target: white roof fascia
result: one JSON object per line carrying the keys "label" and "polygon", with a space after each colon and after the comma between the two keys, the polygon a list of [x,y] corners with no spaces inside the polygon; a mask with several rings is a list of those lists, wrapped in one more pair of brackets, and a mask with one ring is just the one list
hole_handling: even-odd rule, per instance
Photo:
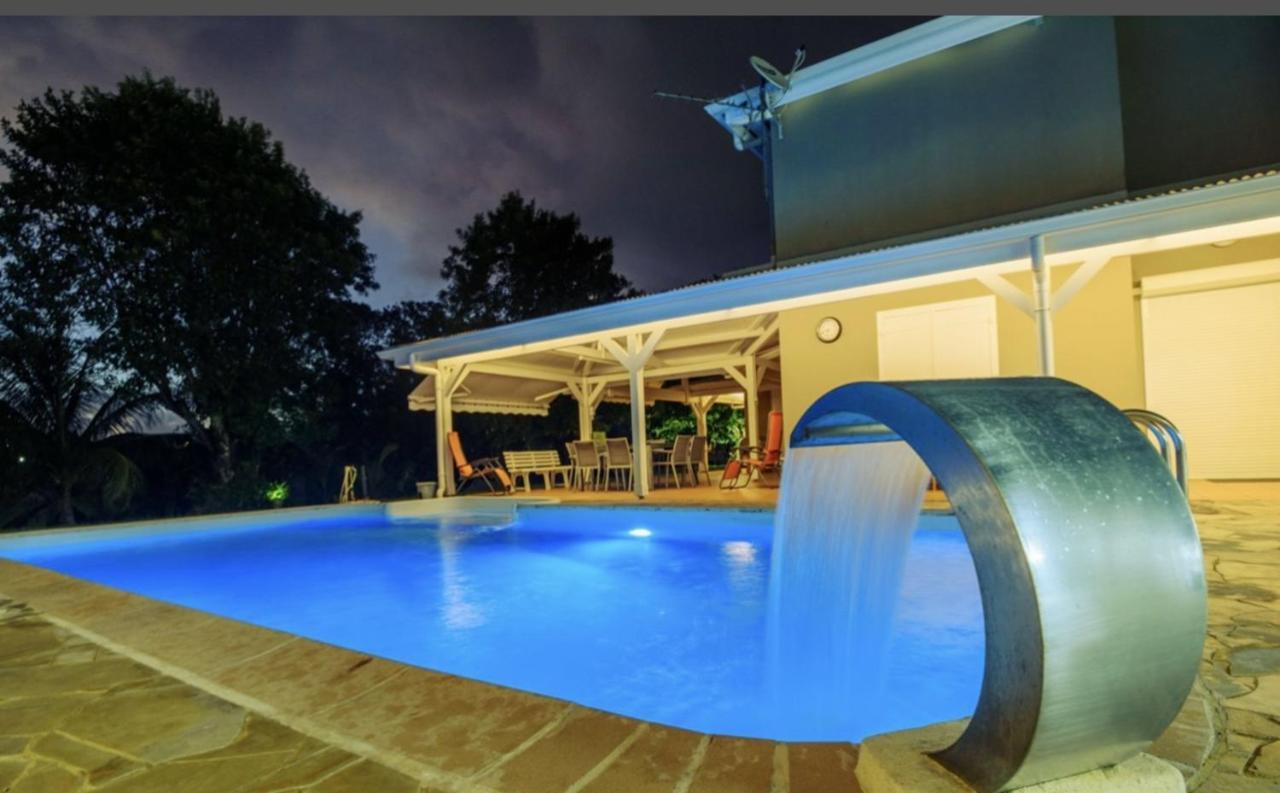
{"label": "white roof fascia", "polygon": [[1280,173],[1135,200],[946,237],[875,250],[718,281],[461,334],[397,346],[380,352],[378,356],[400,367],[502,350],[516,354],[591,334],[634,332],[646,326],[694,316],[705,322],[742,315],[749,308],[762,312],[787,309],[787,301],[862,287],[976,267],[1029,260],[1031,237],[1043,236],[1050,264],[1067,263],[1076,252],[1112,248],[1115,256],[1173,246],[1157,238],[1204,229],[1280,218]]}
{"label": "white roof fascia", "polygon": [[[1034,16],[945,16],[916,26],[801,69],[793,75],[790,89],[776,102],[775,107],[780,107],[841,85],[847,84],[894,67],[1038,18]],[[752,121],[747,112],[733,105],[757,105],[759,88],[753,88],[707,105],[705,109],[714,119],[732,133]]]}

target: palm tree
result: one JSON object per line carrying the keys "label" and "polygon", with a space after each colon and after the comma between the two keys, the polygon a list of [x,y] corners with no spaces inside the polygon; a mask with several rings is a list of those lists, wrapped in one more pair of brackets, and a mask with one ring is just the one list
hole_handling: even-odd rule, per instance
{"label": "palm tree", "polygon": [[78,337],[66,327],[40,325],[32,313],[17,317],[8,312],[0,321],[0,432],[4,432],[10,455],[15,453],[21,487],[18,499],[0,511],[0,526],[74,524],[77,518],[111,515],[127,504],[142,482],[138,467],[108,441],[149,414],[154,398],[135,394],[115,381],[102,362],[99,337]]}

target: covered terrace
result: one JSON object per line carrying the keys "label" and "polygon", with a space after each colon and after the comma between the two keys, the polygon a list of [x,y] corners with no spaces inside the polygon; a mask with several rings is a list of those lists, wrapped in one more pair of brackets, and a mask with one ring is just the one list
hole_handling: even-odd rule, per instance
{"label": "covered terrace", "polygon": [[[729,403],[745,411],[746,439],[755,444],[760,436],[760,408],[781,405],[777,313],[763,313],[694,324],[673,320],[635,331],[583,334],[564,339],[423,362],[411,353],[410,368],[427,376],[410,395],[410,409],[435,411],[437,438],[448,437],[455,413],[487,413],[546,416],[553,399],[568,395],[578,403],[578,440],[590,440],[596,410],[603,401],[630,404],[634,494],[643,498],[652,488],[645,406],[659,400],[687,404],[694,415],[698,434],[707,435],[707,413],[715,403]],[[457,492],[448,445],[440,443],[436,462],[447,495]]]}

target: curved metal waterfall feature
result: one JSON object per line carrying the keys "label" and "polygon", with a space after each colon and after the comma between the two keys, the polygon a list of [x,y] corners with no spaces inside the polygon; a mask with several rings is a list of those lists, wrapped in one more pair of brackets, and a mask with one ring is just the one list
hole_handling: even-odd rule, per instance
{"label": "curved metal waterfall feature", "polygon": [[1084,387],[1054,378],[1001,378],[997,379],[848,384],[828,392],[808,409],[792,434],[791,447],[903,440],[915,450],[945,489],[970,547],[981,591],[986,641],[984,677],[976,711],[961,737],[933,757],[979,791],[1005,790],[1117,764],[1143,750],[1170,724],[1188,694],[1200,660],[1206,620],[1206,595],[1202,552],[1185,497],[1155,449],[1119,410]]}

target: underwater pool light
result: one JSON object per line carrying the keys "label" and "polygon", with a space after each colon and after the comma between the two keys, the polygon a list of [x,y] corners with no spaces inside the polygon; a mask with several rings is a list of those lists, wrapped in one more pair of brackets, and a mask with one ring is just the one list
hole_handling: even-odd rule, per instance
{"label": "underwater pool light", "polygon": [[642,538],[650,537],[652,535],[652,531],[646,528],[637,528],[629,530],[628,534],[633,537]]}

